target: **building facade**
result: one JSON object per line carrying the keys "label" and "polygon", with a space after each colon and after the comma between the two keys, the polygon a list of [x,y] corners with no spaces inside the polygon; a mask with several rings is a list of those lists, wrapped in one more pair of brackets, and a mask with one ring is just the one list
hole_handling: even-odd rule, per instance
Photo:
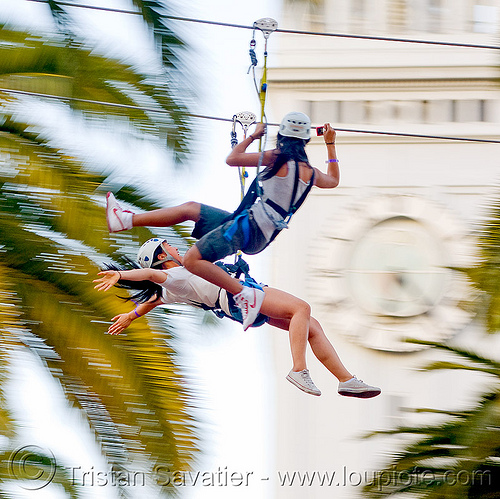
{"label": "building facade", "polygon": [[[461,409],[471,402],[481,383],[472,376],[447,372],[422,373],[421,367],[444,354],[407,340],[455,341],[478,348],[488,348],[481,325],[470,310],[475,294],[461,274],[449,268],[474,262],[475,232],[498,183],[499,143],[448,140],[444,137],[495,140],[500,136],[500,52],[494,49],[376,40],[375,36],[491,46],[497,43],[500,0],[325,0],[321,2],[284,2],[282,28],[361,36],[357,38],[287,34],[272,35],[272,67],[269,71],[268,119],[274,123],[290,110],[300,110],[311,116],[314,126],[329,122],[338,129],[337,148],[341,171],[341,185],[332,191],[315,189],[289,226],[272,245],[272,284],[307,299],[347,367],[365,381],[381,386],[383,394],[371,401],[339,398],[335,380],[310,354],[309,361],[312,378],[324,394],[313,398],[285,385],[276,391],[276,498],[349,498],[362,496],[361,487],[403,442],[393,437],[359,438],[372,431],[426,422],[426,416],[409,412],[405,408]],[[291,367],[286,336],[274,335],[277,379]],[[321,167],[327,157],[322,138],[314,136],[307,148],[311,163]]]}

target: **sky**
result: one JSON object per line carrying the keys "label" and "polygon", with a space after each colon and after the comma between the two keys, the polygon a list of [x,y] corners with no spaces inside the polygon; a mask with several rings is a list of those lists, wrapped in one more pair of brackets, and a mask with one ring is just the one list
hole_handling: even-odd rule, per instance
{"label": "sky", "polygon": [[[197,379],[197,389],[203,408],[199,414],[205,429],[204,451],[195,466],[195,471],[206,472],[224,471],[241,473],[249,477],[249,486],[186,487],[181,496],[190,499],[271,497],[270,483],[265,480],[272,467],[272,404],[274,381],[268,328],[243,333],[238,325],[226,320],[222,327],[202,329],[195,323],[177,343],[191,375]],[[140,148],[132,147],[125,142],[110,142],[75,123],[67,141],[67,147],[90,159],[98,159],[111,173],[125,156],[131,167],[122,175],[114,173],[113,180],[117,185],[132,177],[160,201],[167,203],[195,200],[232,210],[240,199],[238,173],[224,163],[230,147],[231,124],[210,120],[196,120],[194,154],[186,172],[174,175],[165,168],[166,154],[147,144]],[[18,378],[12,381],[11,389],[17,400],[16,414],[25,422],[25,443],[49,448],[68,463],[86,469],[105,470],[106,466],[101,457],[93,452],[91,434],[81,430],[86,425],[79,413],[66,407],[64,398],[57,385],[44,370],[38,358],[26,353],[16,358]],[[183,30],[193,49],[191,63],[197,79],[195,85],[199,91],[197,114],[228,118],[241,111],[250,111],[259,114],[259,105],[252,78],[247,73],[250,63],[248,52],[252,31],[223,27],[184,23]],[[133,60],[147,58],[149,39],[135,16],[81,10],[80,18],[108,50]],[[279,0],[261,0],[245,3],[232,0],[197,0],[180,6],[177,15],[251,26],[259,18],[270,17],[279,20]],[[0,20],[16,21],[23,26],[46,27],[47,18],[44,14],[45,6],[23,0],[0,0]],[[30,108],[31,117],[38,115],[55,129],[68,111],[52,106],[48,116],[44,104]],[[13,490],[20,498],[29,497],[57,499],[58,493],[53,486],[35,492]],[[90,490],[84,487],[82,497],[115,498],[117,492],[109,487],[94,487]],[[131,5],[125,0],[87,0],[81,3],[128,9]],[[97,146],[93,151],[79,150],[80,145],[71,139],[76,135],[89,136]],[[254,257],[252,266],[258,279],[265,279],[266,260]],[[263,37],[257,35],[257,58],[262,61]],[[34,406],[46,408],[34,415],[30,408]]]}

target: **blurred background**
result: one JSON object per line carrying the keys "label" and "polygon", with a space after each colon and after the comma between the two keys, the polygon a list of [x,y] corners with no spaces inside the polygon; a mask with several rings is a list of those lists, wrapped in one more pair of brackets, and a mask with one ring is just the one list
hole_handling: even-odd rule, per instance
{"label": "blurred background", "polygon": [[[0,0],[0,342],[1,496],[7,498],[168,497],[354,498],[358,497],[499,498],[499,451],[498,274],[498,155],[500,123],[498,20],[499,0],[265,0],[244,4],[220,0],[190,3],[146,0]],[[266,326],[245,333],[236,325],[181,305],[155,311],[116,338],[105,334],[111,317],[131,308],[113,293],[97,294],[91,282],[103,264],[135,257],[140,244],[157,234],[185,251],[191,243],[189,226],[108,234],[104,213],[106,191],[113,191],[123,204],[136,211],[196,200],[232,211],[240,199],[238,173],[225,165],[234,113],[251,111],[260,119],[258,87],[264,63],[264,35],[251,27],[257,19],[274,18],[280,27],[268,39],[267,147],[275,143],[276,125],[289,110],[305,111],[317,126],[330,121],[336,129],[342,178],[340,186],[328,193],[315,190],[284,233],[260,256],[248,258],[254,278],[307,299],[348,369],[369,383],[381,386],[383,395],[369,401],[338,397],[337,383],[312,355],[307,362],[323,397],[309,397],[285,381],[291,362],[287,336]],[[311,163],[322,168],[326,155],[322,137],[313,137],[307,149]],[[248,51],[253,37],[258,61],[254,76]]]}

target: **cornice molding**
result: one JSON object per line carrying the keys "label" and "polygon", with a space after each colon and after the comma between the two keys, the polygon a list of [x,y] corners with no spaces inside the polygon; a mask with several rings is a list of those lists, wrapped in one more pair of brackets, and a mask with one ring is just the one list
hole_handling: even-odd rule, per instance
{"label": "cornice molding", "polygon": [[500,91],[500,78],[494,80],[488,79],[426,79],[416,80],[412,79],[388,80],[372,80],[368,79],[360,80],[290,80],[284,81],[268,79],[275,89],[317,90],[323,90],[343,92],[359,90],[367,90],[376,91],[378,90],[389,91],[393,89],[409,91],[415,90],[448,90]]}
{"label": "cornice molding", "polygon": [[379,90],[404,89],[409,91],[414,90],[480,90],[491,91],[500,90],[500,70],[496,67],[484,66],[472,67],[413,67],[357,68],[272,68],[268,70],[268,82],[278,89],[323,90],[338,91],[369,90]]}

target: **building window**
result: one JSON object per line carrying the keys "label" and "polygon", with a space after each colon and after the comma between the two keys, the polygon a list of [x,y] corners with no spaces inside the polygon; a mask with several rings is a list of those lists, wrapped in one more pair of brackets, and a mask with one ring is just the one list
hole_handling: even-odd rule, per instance
{"label": "building window", "polygon": [[427,31],[437,33],[441,32],[442,28],[442,21],[443,13],[442,0],[427,0]]}
{"label": "building window", "polygon": [[388,6],[387,19],[388,17],[388,24],[391,31],[404,31],[407,26],[407,0],[390,0]]}
{"label": "building window", "polygon": [[331,123],[340,122],[340,113],[339,115],[340,101],[312,101],[309,106],[310,110],[309,114],[312,120],[316,123],[321,124],[329,122]]}
{"label": "building window", "polygon": [[351,30],[355,32],[364,30],[367,19],[367,9],[366,0],[351,0],[350,5],[350,11],[351,27],[350,25]]}
{"label": "building window", "polygon": [[434,100],[406,100],[342,101],[308,101],[309,115],[314,123],[321,124],[326,122],[337,123],[362,124],[419,123],[459,123],[496,122],[500,113],[500,101],[479,99],[463,99],[459,100],[447,99],[436,99]]}
{"label": "building window", "polygon": [[339,121],[346,123],[363,123],[367,122],[367,104],[363,101],[341,101],[339,108]]}
{"label": "building window", "polygon": [[424,107],[424,123],[433,123],[454,122],[454,110],[453,101],[449,100],[431,100],[427,101],[423,101]]}
{"label": "building window", "polygon": [[477,4],[473,6],[473,32],[480,33],[493,34],[497,33],[498,17],[498,9],[496,6]]}

